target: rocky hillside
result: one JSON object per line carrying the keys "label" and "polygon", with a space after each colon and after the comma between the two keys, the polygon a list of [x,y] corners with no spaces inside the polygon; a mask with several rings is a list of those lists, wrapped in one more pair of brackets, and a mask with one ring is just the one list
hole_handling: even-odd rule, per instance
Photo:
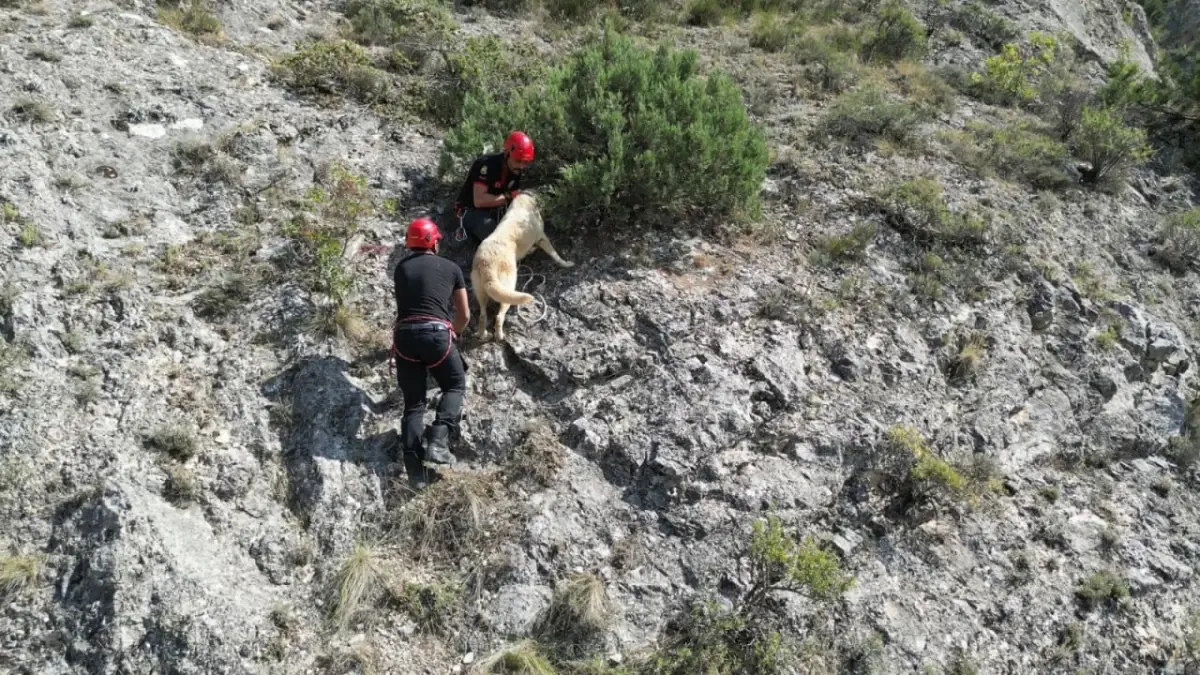
{"label": "rocky hillside", "polygon": [[[464,336],[471,381],[457,467],[414,496],[395,451],[400,411],[386,356],[392,248],[411,217],[443,210],[459,176],[438,177],[445,128],[424,107],[448,81],[443,56],[489,34],[527,46],[518,66],[570,52],[594,19],[574,5],[467,7],[420,17],[404,38],[366,40],[373,66],[344,51],[324,62],[287,60],[314,41],[365,33],[330,2],[169,4],[0,0],[0,595],[0,673],[701,673],[689,653],[723,673],[747,672],[746,639],[778,657],[771,673],[1200,673],[1200,418],[1196,402],[1200,237],[1194,177],[1161,162],[1137,162],[1101,187],[1094,143],[1060,143],[1032,105],[1014,105],[970,76],[1003,47],[1039,30],[1075,38],[1055,61],[1092,91],[1122,53],[1151,73],[1158,50],[1141,7],[1112,0],[955,0],[909,4],[927,44],[919,55],[881,64],[838,47],[845,31],[875,29],[873,8],[797,27],[786,12],[715,17],[709,2],[656,8],[627,31],[697,49],[702,66],[732,73],[773,150],[760,213],[749,232],[726,238],[669,230],[634,237],[553,235],[556,248],[577,266],[563,271],[537,252],[525,260],[520,281],[540,302],[511,313],[506,345]],[[304,235],[351,212],[359,231],[333,264]],[[683,620],[698,599],[725,608],[725,623]],[[445,254],[468,266],[467,251],[452,244]]]}

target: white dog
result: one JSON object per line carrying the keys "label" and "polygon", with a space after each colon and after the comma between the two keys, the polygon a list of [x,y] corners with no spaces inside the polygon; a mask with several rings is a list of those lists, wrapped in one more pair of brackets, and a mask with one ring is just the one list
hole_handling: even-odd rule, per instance
{"label": "white dog", "polygon": [[495,336],[497,340],[504,340],[503,321],[510,306],[525,304],[534,300],[531,294],[515,291],[518,264],[535,246],[546,252],[556,263],[565,268],[573,267],[574,263],[562,259],[544,234],[543,223],[535,197],[527,192],[522,192],[513,200],[494,232],[482,241],[474,256],[471,277],[474,293],[480,308],[479,327],[481,340],[489,340],[487,305],[489,298],[500,304],[496,315]]}

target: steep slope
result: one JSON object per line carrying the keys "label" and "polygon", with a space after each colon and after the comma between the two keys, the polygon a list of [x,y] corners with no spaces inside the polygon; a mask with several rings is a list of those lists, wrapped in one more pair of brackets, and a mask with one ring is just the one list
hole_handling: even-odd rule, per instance
{"label": "steep slope", "polygon": [[[626,659],[662,634],[669,618],[693,596],[736,601],[751,585],[743,555],[753,520],[772,510],[795,532],[825,541],[856,584],[837,602],[786,594],[777,601],[790,637],[809,641],[800,672],[903,672],[970,661],[986,672],[1178,672],[1197,665],[1200,503],[1194,447],[1197,274],[1171,275],[1152,254],[1161,217],[1193,202],[1185,180],[1142,173],[1114,195],[1077,186],[1042,191],[968,171],[949,131],[1014,124],[1013,112],[962,99],[919,130],[927,151],[851,150],[807,141],[837,103],[832,96],[805,96],[799,66],[761,59],[742,28],[687,28],[680,39],[738,75],[778,151],[765,191],[767,235],[731,246],[654,234],[630,247],[557,233],[554,245],[577,266],[564,272],[534,253],[520,278],[545,304],[513,312],[508,345],[466,341],[471,378],[459,469],[423,497],[409,496],[395,459],[396,398],[379,338],[347,318],[334,336],[312,331],[323,299],[300,277],[298,243],[286,230],[338,160],[360,176],[377,209],[362,221],[367,234],[343,261],[362,284],[354,306],[372,330],[389,325],[388,250],[409,218],[441,208],[448,188],[435,180],[440,133],[347,100],[319,106],[272,81],[269,56],[337,23],[330,6],[222,5],[223,32],[195,40],[155,20],[156,8],[139,4],[71,6],[0,7],[0,111],[4,369],[0,374],[0,516],[4,517],[0,665],[17,673],[455,672],[515,639],[544,632],[538,621],[577,572],[595,573],[614,612],[587,654]],[[935,176],[954,212],[986,214],[996,227],[984,240],[936,264],[904,221],[875,198],[879,185]],[[1118,3],[1008,2],[994,7],[1024,29],[1067,29],[1097,58],[1114,59],[1120,39],[1145,33],[1122,22]],[[906,425],[962,470],[915,485],[906,477]],[[553,48],[554,34],[525,19],[472,13],[457,16],[468,34],[528,35]],[[964,65],[993,50],[969,34],[928,61]],[[871,236],[852,257],[829,256],[838,238],[870,225]],[[362,607],[336,632],[339,608]]]}

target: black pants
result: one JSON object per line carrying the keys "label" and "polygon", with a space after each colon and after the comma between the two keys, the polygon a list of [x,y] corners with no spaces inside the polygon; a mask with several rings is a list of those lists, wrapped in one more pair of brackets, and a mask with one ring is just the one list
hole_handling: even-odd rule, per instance
{"label": "black pants", "polygon": [[434,323],[401,324],[396,327],[394,334],[395,346],[398,353],[395,360],[398,384],[404,397],[404,412],[401,431],[401,447],[406,465],[415,458],[417,467],[425,458],[422,440],[427,399],[427,374],[432,374],[442,393],[433,425],[445,425],[451,438],[457,433],[467,385],[465,363],[447,327]]}
{"label": "black pants", "polygon": [[476,247],[498,227],[499,218],[497,209],[483,209],[467,208],[463,215],[462,224],[467,233],[469,240]]}

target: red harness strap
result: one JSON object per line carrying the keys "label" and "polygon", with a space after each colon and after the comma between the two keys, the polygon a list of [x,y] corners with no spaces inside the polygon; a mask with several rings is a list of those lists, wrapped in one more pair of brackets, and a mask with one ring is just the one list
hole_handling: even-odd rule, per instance
{"label": "red harness strap", "polygon": [[445,361],[451,351],[455,334],[452,323],[441,318],[427,315],[415,315],[406,318],[402,321],[398,319],[393,325],[392,342],[389,352],[389,375],[394,374],[394,359],[397,355],[408,362],[421,363],[419,359],[410,358],[401,353],[396,346],[395,339],[395,329],[401,323],[424,321],[438,323],[444,325],[450,333],[446,351],[437,361],[431,364],[425,364],[427,368],[433,368]]}

